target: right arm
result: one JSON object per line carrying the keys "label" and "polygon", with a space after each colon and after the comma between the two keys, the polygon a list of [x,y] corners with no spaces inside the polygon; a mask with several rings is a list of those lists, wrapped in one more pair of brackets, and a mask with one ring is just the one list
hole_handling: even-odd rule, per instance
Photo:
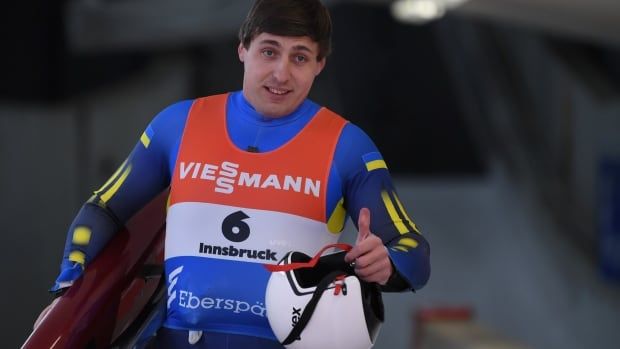
{"label": "right arm", "polygon": [[183,101],[172,105],[160,112],[148,126],[126,160],[105,184],[95,192],[82,207],[70,226],[68,231],[59,275],[50,291],[57,294],[69,286],[82,275],[84,269],[99,253],[116,232],[122,229],[127,220],[165,188],[169,185],[171,176],[186,118],[192,101]]}

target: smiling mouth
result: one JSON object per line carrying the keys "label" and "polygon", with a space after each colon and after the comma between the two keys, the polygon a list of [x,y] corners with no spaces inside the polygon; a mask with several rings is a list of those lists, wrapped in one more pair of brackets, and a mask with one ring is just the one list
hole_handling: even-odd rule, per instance
{"label": "smiling mouth", "polygon": [[279,89],[275,88],[266,86],[265,89],[269,92],[271,93],[279,96],[288,94],[290,91],[291,90]]}

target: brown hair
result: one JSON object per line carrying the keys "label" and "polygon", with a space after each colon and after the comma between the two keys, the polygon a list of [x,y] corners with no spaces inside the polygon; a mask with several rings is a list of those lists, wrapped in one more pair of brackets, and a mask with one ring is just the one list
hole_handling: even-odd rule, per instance
{"label": "brown hair", "polygon": [[328,9],[318,0],[256,0],[239,30],[239,39],[245,48],[249,47],[252,40],[258,35],[264,32],[276,35],[297,37],[306,35],[319,44],[319,52],[317,57],[319,61],[331,53],[331,36],[332,26]]}

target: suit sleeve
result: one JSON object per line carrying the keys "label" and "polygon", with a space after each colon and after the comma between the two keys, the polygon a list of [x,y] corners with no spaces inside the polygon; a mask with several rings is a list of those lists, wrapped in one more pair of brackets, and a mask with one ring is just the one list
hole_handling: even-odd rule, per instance
{"label": "suit sleeve", "polygon": [[178,146],[188,112],[192,101],[183,101],[172,105],[158,114],[143,132],[130,154],[117,170],[90,198],[81,208],[68,229],[59,275],[50,291],[56,292],[69,286],[81,275],[84,269],[98,254],[108,242],[124,225],[128,219],[169,185],[171,168],[175,164]]}
{"label": "suit sleeve", "polygon": [[338,144],[335,157],[335,162],[343,182],[344,206],[353,223],[357,224],[358,216],[361,208],[366,207],[371,211],[371,231],[382,239],[387,248],[396,273],[397,283],[407,285],[403,289],[417,290],[423,287],[428,281],[430,274],[430,248],[429,244],[407,212],[395,188],[386,163],[375,145],[363,131],[354,125],[349,124],[344,129]]}

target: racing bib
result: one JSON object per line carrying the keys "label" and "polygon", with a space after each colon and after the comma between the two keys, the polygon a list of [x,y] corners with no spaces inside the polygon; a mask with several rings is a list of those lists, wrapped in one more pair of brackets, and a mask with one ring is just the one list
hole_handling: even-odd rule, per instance
{"label": "racing bib", "polygon": [[269,274],[262,264],[276,264],[285,253],[292,250],[301,251],[311,255],[323,246],[336,241],[339,235],[328,232],[326,224],[326,195],[327,181],[337,140],[347,121],[326,109],[322,108],[293,139],[278,149],[263,153],[251,153],[239,149],[229,140],[226,128],[226,94],[198,99],[194,102],[187,120],[171,184],[170,205],[168,210],[165,249],[165,266],[168,288],[166,327],[173,328],[237,333],[275,339],[266,319],[264,297]]}

